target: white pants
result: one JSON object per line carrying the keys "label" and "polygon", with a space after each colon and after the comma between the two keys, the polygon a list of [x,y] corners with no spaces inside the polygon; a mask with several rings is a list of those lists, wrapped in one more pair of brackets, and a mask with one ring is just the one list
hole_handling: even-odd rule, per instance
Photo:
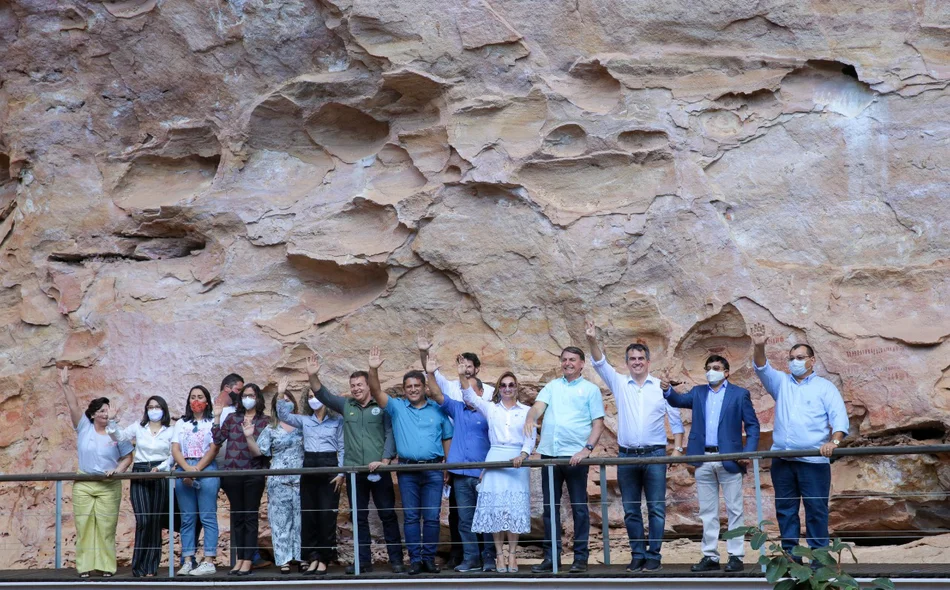
{"label": "white pants", "polygon": [[[721,462],[706,462],[697,468],[695,474],[699,507],[699,513],[703,526],[702,550],[704,555],[719,561],[718,543],[720,532],[719,509],[719,491],[721,487],[728,517],[728,530],[743,526],[742,473],[731,473],[724,469]],[[744,539],[741,537],[727,540],[728,555],[742,558],[745,554]]]}

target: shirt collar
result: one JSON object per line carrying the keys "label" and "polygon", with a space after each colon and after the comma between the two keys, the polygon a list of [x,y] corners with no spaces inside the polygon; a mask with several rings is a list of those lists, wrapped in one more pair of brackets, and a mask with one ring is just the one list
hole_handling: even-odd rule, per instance
{"label": "shirt collar", "polygon": [[728,386],[728,381],[727,379],[722,382],[721,386],[718,391],[714,390],[711,385],[708,385],[708,389],[710,393],[715,394],[724,393],[726,389]]}
{"label": "shirt collar", "polygon": [[568,381],[567,378],[562,375],[561,380],[568,386],[573,386],[579,383],[584,379],[582,375],[580,376],[576,379],[572,381]]}
{"label": "shirt collar", "polygon": [[[653,382],[658,384],[660,382],[651,374],[649,374],[644,382],[644,387],[649,383]],[[636,385],[635,379],[628,374],[628,383],[632,383]]]}

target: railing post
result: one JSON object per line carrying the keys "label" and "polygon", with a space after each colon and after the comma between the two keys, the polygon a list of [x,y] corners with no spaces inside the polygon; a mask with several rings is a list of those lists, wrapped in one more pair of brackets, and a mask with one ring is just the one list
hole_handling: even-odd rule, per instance
{"label": "railing post", "polygon": [[[350,498],[352,518],[354,561],[354,573],[357,577],[360,573],[359,540],[357,505],[356,472],[350,472]],[[383,475],[391,477],[388,472]]]}
{"label": "railing post", "polygon": [[[760,469],[759,458],[752,458],[753,466],[756,504],[756,513],[757,517],[756,526],[763,521],[763,510],[761,488]],[[759,549],[760,558],[765,552],[765,545],[762,545]],[[760,569],[764,572],[766,568],[763,564]]]}
{"label": "railing post", "polygon": [[602,531],[604,558],[604,562],[607,566],[611,564],[610,557],[610,547],[609,530],[607,490],[606,469],[606,465],[600,465],[600,483],[601,501],[602,523]]}
{"label": "railing post", "polygon": [[551,537],[550,541],[551,547],[552,573],[558,574],[558,562],[560,558],[560,544],[556,542],[558,537],[557,520],[557,513],[560,509],[560,505],[555,506],[554,464],[550,464],[546,466],[548,474],[549,484],[550,525]]}
{"label": "railing post", "polygon": [[56,570],[62,568],[62,504],[63,484],[62,480],[55,481],[55,551],[54,562]]}
{"label": "railing post", "polygon": [[168,575],[171,579],[175,576],[174,543],[174,533],[175,497],[175,479],[172,471],[167,479],[168,483],[168,567]]}

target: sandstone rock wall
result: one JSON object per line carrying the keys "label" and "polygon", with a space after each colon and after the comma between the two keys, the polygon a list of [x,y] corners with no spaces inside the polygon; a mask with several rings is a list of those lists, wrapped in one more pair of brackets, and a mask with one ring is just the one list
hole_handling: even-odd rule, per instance
{"label": "sandstone rock wall", "polygon": [[[583,316],[590,313],[604,329],[610,357],[617,360],[631,339],[650,344],[658,367],[669,367],[688,381],[701,381],[703,356],[715,351],[733,359],[733,381],[752,390],[768,446],[773,404],[750,371],[749,322],[767,323],[777,363],[791,342],[807,341],[818,350],[819,370],[840,385],[860,443],[946,441],[950,406],[950,210],[947,175],[950,158],[950,5],[943,1],[601,0],[0,0],[0,471],[11,472],[73,471],[75,442],[56,385],[55,364],[70,364],[81,395],[121,397],[124,418],[134,419],[147,395],[159,392],[178,408],[193,383],[215,386],[232,369],[271,389],[281,371],[301,376],[302,359],[312,349],[324,355],[327,382],[340,389],[374,343],[384,347],[388,385],[415,361],[414,332],[429,327],[444,360],[461,349],[479,352],[487,378],[511,367],[533,390],[556,374],[556,354],[565,345],[583,342]],[[838,462],[833,491],[875,498],[834,500],[836,530],[934,530],[949,526],[950,465],[933,456]],[[52,488],[36,484],[0,489],[6,526],[0,568],[50,562]],[[670,532],[698,532],[691,480],[682,467],[671,480]],[[611,487],[611,525],[620,526],[618,490]]]}

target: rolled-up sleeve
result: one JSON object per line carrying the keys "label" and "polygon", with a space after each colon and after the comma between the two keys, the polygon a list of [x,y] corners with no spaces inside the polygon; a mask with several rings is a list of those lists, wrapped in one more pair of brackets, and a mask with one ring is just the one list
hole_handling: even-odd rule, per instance
{"label": "rolled-up sleeve", "polygon": [[667,404],[666,409],[667,416],[672,434],[682,434],[685,432],[681,416],[680,410],[677,408]]}

